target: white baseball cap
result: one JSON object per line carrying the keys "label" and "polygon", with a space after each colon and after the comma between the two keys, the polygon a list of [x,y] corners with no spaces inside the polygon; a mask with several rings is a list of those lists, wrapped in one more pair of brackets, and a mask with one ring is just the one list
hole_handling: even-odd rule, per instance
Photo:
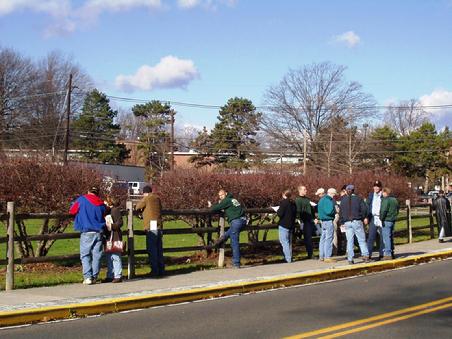
{"label": "white baseball cap", "polygon": [[318,188],[316,192],[315,191],[315,195],[318,195],[325,194],[325,189],[323,188]]}

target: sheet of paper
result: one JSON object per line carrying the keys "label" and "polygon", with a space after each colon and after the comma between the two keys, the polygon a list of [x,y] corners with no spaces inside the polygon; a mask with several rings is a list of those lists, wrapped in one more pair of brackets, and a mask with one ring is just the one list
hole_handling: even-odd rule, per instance
{"label": "sheet of paper", "polygon": [[150,223],[150,230],[152,231],[157,230],[157,220],[151,220]]}
{"label": "sheet of paper", "polygon": [[105,218],[107,229],[110,230],[111,230],[111,227],[113,223],[113,220],[110,214],[108,216],[107,214]]}

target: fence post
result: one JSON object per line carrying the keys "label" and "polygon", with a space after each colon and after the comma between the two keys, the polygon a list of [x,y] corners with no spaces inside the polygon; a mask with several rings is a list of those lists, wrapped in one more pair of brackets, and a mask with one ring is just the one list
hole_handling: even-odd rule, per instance
{"label": "fence post", "polygon": [[5,287],[5,291],[9,291],[14,289],[14,235],[15,213],[14,202],[7,202],[8,223],[7,232],[8,241],[7,244],[7,269]]}
{"label": "fence post", "polygon": [[409,199],[407,201],[406,199],[407,215],[406,221],[407,223],[408,241],[408,243],[412,243],[412,229],[411,210],[411,203]]}
{"label": "fence post", "polygon": [[133,217],[133,205],[132,201],[126,201],[127,217],[128,240],[128,279],[131,279],[135,277],[135,261],[134,244],[134,240]]}
{"label": "fence post", "polygon": [[433,208],[431,204],[429,206],[429,211],[430,229],[430,233],[431,239],[433,239],[435,238],[434,229],[434,223],[433,212]]}
{"label": "fence post", "polygon": [[[219,250],[218,265],[218,267],[224,267],[225,248],[225,244],[224,241]],[[224,236],[225,230],[225,221],[224,216],[220,216],[219,221],[220,233],[220,237]]]}

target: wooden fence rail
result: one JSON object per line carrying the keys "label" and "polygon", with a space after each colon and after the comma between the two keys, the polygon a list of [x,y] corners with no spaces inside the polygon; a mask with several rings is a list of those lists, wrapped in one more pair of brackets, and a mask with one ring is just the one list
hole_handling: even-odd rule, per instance
{"label": "wooden fence rail", "polygon": [[[14,213],[14,202],[8,202],[7,213],[0,214],[0,220],[7,222],[7,237],[0,237],[0,243],[6,243],[7,251],[6,260],[0,260],[0,265],[7,265],[5,290],[10,290],[14,288],[14,264],[23,264],[75,260],[79,258],[79,254],[72,254],[56,256],[50,256],[14,258],[14,242],[27,241],[41,241],[67,239],[80,239],[80,233],[56,233],[35,235],[19,236],[14,234],[14,226],[17,221],[28,219],[51,219],[66,220],[74,218],[70,214],[47,213]],[[223,216],[217,212],[212,212],[208,209],[193,209],[189,210],[163,210],[162,215],[168,218],[178,219],[186,217],[202,218],[207,226],[175,229],[163,229],[163,234],[168,236],[172,235],[195,234],[206,236],[208,241],[212,239],[212,233],[223,234],[227,230]],[[402,216],[398,217],[397,221],[406,221],[407,226],[406,230],[395,231],[394,236],[406,236],[408,242],[412,242],[413,231],[429,229],[431,238],[434,238],[434,225],[431,205],[427,204],[412,205],[407,199],[406,206],[406,213],[401,211]],[[135,277],[135,265],[136,255],[148,254],[145,249],[135,249],[135,236],[143,236],[147,233],[142,230],[134,230],[134,216],[138,215],[134,212],[132,201],[127,201],[125,210],[122,214],[127,217],[127,232],[123,232],[127,240],[127,248],[128,278]],[[243,231],[261,231],[277,229],[279,224],[273,223],[266,223],[258,225],[247,225]],[[185,247],[164,248],[165,253],[196,251],[206,250],[205,246],[183,246]],[[268,208],[251,208],[246,210],[246,214],[250,216],[263,215],[275,215],[274,209]],[[259,241],[255,243],[241,243],[239,247],[261,245],[274,245],[280,243],[276,241]],[[430,221],[428,225],[412,227],[412,219],[427,218],[428,217]],[[224,246],[219,249],[218,267],[224,267]],[[427,208],[429,213],[413,215],[413,208]],[[219,217],[218,226],[212,226],[212,219],[215,215]]]}

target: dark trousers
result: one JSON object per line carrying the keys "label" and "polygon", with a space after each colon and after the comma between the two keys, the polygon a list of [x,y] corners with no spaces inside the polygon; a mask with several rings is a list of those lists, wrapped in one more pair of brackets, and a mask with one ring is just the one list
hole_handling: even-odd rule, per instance
{"label": "dark trousers", "polygon": [[163,235],[162,230],[158,230],[150,231],[150,230],[146,232],[146,245],[149,257],[150,264],[151,268],[151,276],[160,276],[165,273],[165,269],[163,253],[163,246],[162,241]]}
{"label": "dark trousers", "polygon": [[303,238],[308,257],[312,257],[313,253],[312,234],[313,236],[314,228],[314,223],[311,221],[306,221],[304,222],[303,223]]}

